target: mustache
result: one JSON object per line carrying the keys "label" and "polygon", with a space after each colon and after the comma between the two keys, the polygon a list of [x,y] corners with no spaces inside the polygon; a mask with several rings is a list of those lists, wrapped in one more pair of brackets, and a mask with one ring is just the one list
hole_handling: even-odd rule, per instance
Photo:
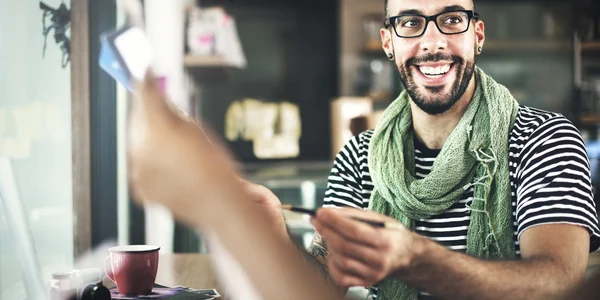
{"label": "mustache", "polygon": [[434,63],[440,61],[451,61],[452,63],[456,63],[460,64],[464,62],[464,59],[458,56],[441,53],[429,53],[424,55],[416,57],[413,57],[407,60],[405,64],[406,67],[410,67],[412,65],[424,63]]}

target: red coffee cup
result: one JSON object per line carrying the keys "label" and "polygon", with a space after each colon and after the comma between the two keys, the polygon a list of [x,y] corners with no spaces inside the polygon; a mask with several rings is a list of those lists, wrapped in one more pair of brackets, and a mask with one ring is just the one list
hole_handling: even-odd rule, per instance
{"label": "red coffee cup", "polygon": [[129,245],[127,246],[118,246],[109,248],[110,256],[105,258],[104,266],[107,276],[116,283],[118,292],[123,295],[130,296],[146,295],[151,294],[155,281],[157,273],[160,247],[148,245]]}

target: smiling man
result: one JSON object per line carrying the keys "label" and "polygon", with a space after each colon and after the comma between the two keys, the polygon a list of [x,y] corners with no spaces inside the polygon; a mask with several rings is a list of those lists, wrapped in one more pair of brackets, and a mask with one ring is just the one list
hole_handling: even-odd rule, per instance
{"label": "smiling man", "polygon": [[[519,105],[508,91],[476,66],[475,57],[484,51],[485,28],[471,0],[388,0],[386,4],[385,27],[381,29],[382,49],[396,65],[406,90],[387,108],[375,130],[362,133],[347,143],[337,156],[329,180],[324,206],[312,220],[317,232],[311,250],[335,282],[341,287],[370,286],[374,296],[380,299],[549,299],[568,296],[582,280],[587,264],[589,251],[600,249],[600,235],[591,186],[589,164],[584,144],[578,130],[562,115]],[[352,220],[349,216],[403,224],[395,229],[379,229]],[[350,207],[360,209],[333,209],[329,208]]]}
{"label": "smiling man", "polygon": [[[578,130],[562,115],[519,105],[507,90],[475,66],[475,57],[483,52],[485,37],[484,26],[470,0],[388,0],[385,27],[380,30],[384,51],[397,67],[406,90],[387,108],[375,130],[362,133],[347,143],[337,156],[330,177],[324,205],[312,220],[317,233],[310,250],[325,277],[306,265],[287,236],[279,201],[268,189],[240,180],[226,149],[193,122],[177,113],[161,94],[154,77],[149,73],[136,98],[129,118],[128,173],[137,201],[155,201],[167,207],[180,222],[215,233],[244,269],[263,299],[338,299],[334,287],[366,286],[379,299],[572,299],[586,269],[589,251],[600,249],[600,235],[591,186],[589,164],[584,144]],[[390,227],[381,228],[357,222],[355,218],[386,222]],[[231,276],[230,283],[241,281]]]}

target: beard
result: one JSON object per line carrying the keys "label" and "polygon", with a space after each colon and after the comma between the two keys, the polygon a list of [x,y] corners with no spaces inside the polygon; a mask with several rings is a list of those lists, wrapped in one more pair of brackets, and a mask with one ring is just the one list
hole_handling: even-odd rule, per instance
{"label": "beard", "polygon": [[[475,59],[465,60],[459,56],[455,56],[439,53],[436,54],[430,53],[422,56],[410,58],[402,65],[397,65],[401,80],[409,95],[415,104],[423,111],[431,115],[437,115],[445,112],[453,106],[464,94],[473,76],[475,64]],[[456,72],[456,78],[448,93],[444,93],[445,86],[427,86],[421,87],[416,84],[414,80],[413,72],[420,72],[410,68],[413,66],[419,68],[416,64],[428,62],[436,62],[438,61],[451,61]],[[423,89],[427,91],[427,95],[423,91]]]}

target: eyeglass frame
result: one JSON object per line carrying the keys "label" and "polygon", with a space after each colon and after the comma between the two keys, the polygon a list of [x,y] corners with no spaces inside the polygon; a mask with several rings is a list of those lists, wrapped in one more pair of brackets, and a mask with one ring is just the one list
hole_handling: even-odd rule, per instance
{"label": "eyeglass frame", "polygon": [[[404,38],[416,38],[422,36],[426,31],[430,22],[433,21],[437,28],[442,34],[451,35],[457,34],[461,34],[468,31],[470,27],[471,20],[478,20],[480,16],[476,11],[472,10],[453,10],[441,12],[435,15],[427,16],[419,14],[413,14],[411,13],[398,15],[387,18],[384,22],[384,28],[392,27],[397,37]],[[462,12],[467,14],[468,18],[467,28],[464,31],[452,33],[446,33],[441,30],[437,21],[437,18],[444,14],[451,13],[454,12]],[[421,17],[425,19],[425,25],[421,34],[414,36],[402,36],[398,33],[396,29],[396,25],[392,25],[395,20],[401,17],[405,17],[408,16],[414,16]]]}

